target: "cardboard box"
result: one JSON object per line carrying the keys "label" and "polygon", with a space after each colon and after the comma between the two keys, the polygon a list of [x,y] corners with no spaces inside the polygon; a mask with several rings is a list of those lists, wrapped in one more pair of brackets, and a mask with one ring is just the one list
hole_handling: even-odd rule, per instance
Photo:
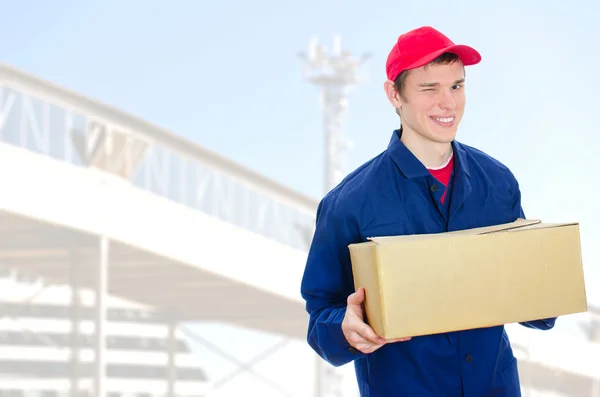
{"label": "cardboard box", "polygon": [[582,261],[579,224],[550,224],[535,220],[520,219],[513,223],[482,228],[437,234],[375,237],[366,242],[349,245],[356,289],[365,287],[365,306],[367,322],[377,334],[387,339],[432,334],[534,320],[587,311],[587,304]]}

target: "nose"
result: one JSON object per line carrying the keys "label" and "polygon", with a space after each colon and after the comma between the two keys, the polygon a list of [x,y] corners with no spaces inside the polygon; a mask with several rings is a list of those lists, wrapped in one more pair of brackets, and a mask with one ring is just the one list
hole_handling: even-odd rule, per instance
{"label": "nose", "polygon": [[453,95],[452,92],[443,90],[441,94],[439,105],[441,109],[448,110],[453,110],[456,106],[455,100]]}

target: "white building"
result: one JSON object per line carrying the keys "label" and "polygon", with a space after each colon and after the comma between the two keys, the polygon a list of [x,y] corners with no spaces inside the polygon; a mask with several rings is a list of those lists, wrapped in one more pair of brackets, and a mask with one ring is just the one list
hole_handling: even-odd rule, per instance
{"label": "white building", "polygon": [[[60,301],[60,309],[26,304],[27,286],[14,287],[3,303],[5,310],[28,307],[30,312],[19,318],[43,333],[50,327],[65,336],[81,322],[84,348],[74,342],[54,355],[57,360],[70,360],[71,369],[59,377],[71,379],[68,390],[75,395],[74,383],[98,396],[123,388],[115,371],[128,372],[128,380],[140,379],[140,368],[149,386],[153,378],[163,386],[152,388],[152,395],[201,395],[204,388],[191,382],[205,382],[200,370],[177,354],[177,325],[182,322],[215,321],[296,338],[304,338],[307,318],[297,287],[305,262],[307,242],[314,224],[315,201],[151,124],[7,66],[0,66],[0,209],[0,263],[6,272],[39,281],[55,293],[49,300]],[[167,355],[159,352],[142,367],[122,366],[142,359],[139,352],[126,355],[116,352],[114,342],[134,331],[164,333],[164,327],[144,321],[135,324],[113,317],[126,301],[148,308],[170,322]],[[29,361],[7,361],[6,377],[0,379],[0,389],[12,389],[25,374],[16,368],[27,362],[26,373],[44,374],[49,357],[23,346],[17,352],[12,341],[5,343],[0,355],[30,357]],[[34,310],[69,312],[68,323],[42,322],[39,318],[26,318]],[[7,313],[0,313],[5,328],[13,341],[15,321]],[[67,309],[71,289],[82,292],[82,299],[71,300]],[[166,364],[164,369],[149,370],[152,360]],[[134,389],[135,393],[146,393],[148,388]],[[29,389],[34,388],[32,383],[21,384]]]}
{"label": "white building", "polygon": [[[70,395],[70,383],[73,378],[78,384],[79,396],[89,396],[93,390],[94,342],[94,293],[88,290],[79,290],[79,324],[76,334],[72,332],[73,307],[71,303],[71,289],[67,286],[47,286],[33,280],[24,280],[15,273],[0,277],[0,397],[66,397]],[[139,397],[157,395],[156,390],[167,390],[168,369],[170,320],[150,308],[109,296],[107,300],[106,345],[106,391],[108,397]],[[175,344],[174,367],[177,374],[174,387],[179,396],[200,396],[206,388],[207,377],[199,362],[199,357],[193,355],[185,338],[179,330],[175,330]],[[73,349],[79,353],[75,358],[71,353]]]}

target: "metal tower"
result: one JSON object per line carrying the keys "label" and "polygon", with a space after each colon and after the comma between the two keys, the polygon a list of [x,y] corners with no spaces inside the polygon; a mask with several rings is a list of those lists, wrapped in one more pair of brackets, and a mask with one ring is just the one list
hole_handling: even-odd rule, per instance
{"label": "metal tower", "polygon": [[371,55],[365,54],[359,58],[355,58],[346,50],[342,50],[340,38],[335,36],[332,54],[327,54],[327,49],[319,44],[315,37],[310,41],[308,54],[302,53],[298,55],[305,61],[304,76],[307,81],[321,88],[321,104],[324,115],[325,153],[324,163],[325,161],[324,190],[325,194],[343,178],[344,153],[351,144],[343,136],[342,124],[347,111],[348,103],[347,95],[354,86],[367,80],[357,75],[357,70]]}
{"label": "metal tower", "polygon": [[[299,57],[305,61],[304,76],[307,81],[321,88],[321,103],[324,119],[324,193],[326,193],[338,184],[344,176],[344,152],[350,147],[350,142],[344,138],[342,124],[348,108],[348,101],[347,96],[353,87],[367,80],[357,74],[357,70],[371,55],[365,54],[358,58],[353,57],[347,50],[342,50],[340,38],[335,36],[332,54],[327,54],[327,49],[319,44],[316,38],[311,39],[308,54],[300,53]],[[324,368],[321,358],[317,355],[315,366],[315,397],[341,397],[340,384],[340,375],[332,368]]]}

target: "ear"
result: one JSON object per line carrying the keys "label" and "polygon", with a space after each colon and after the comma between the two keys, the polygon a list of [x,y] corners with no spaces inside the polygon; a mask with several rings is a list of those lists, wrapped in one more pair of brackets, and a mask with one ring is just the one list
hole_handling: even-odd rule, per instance
{"label": "ear", "polygon": [[389,80],[387,80],[384,84],[384,90],[389,101],[392,105],[394,108],[399,109],[401,108],[402,104],[401,98],[399,93],[396,89],[393,81]]}

